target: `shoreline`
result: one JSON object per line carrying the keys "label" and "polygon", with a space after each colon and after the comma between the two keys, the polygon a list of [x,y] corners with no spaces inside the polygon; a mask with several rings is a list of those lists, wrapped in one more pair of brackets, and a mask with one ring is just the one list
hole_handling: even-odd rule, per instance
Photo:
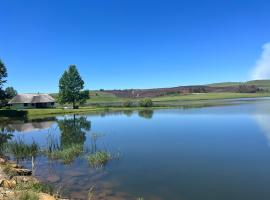
{"label": "shoreline", "polygon": [[0,156],[0,200],[22,199],[26,199],[31,198],[41,200],[69,200],[65,198],[62,198],[58,195],[54,193],[52,186],[47,185],[47,184],[40,181],[32,175],[32,170],[27,169],[13,161],[8,159],[4,156]]}
{"label": "shoreline", "polygon": [[194,99],[176,99],[179,97],[175,96],[171,97],[170,100],[164,101],[163,99],[162,101],[157,99],[153,101],[155,106],[150,107],[146,107],[132,106],[128,107],[108,105],[109,106],[83,106],[77,109],[70,108],[66,109],[57,107],[55,108],[33,109],[22,109],[18,110],[4,109],[0,109],[0,118],[12,119],[13,118],[20,118],[33,119],[53,116],[75,114],[88,114],[97,113],[95,114],[106,112],[119,112],[132,111],[151,110],[170,109],[197,108],[204,107],[221,106],[232,105],[233,102],[243,100],[242,104],[246,100],[264,100],[269,98],[270,94],[266,93],[262,94],[262,96],[258,96],[254,97],[254,94],[241,94],[243,95],[233,99],[230,95],[226,98],[210,98],[200,99],[202,98]]}

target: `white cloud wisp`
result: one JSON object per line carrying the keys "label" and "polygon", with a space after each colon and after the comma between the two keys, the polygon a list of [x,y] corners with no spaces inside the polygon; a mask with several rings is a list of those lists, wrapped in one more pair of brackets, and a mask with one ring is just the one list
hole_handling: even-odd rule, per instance
{"label": "white cloud wisp", "polygon": [[262,53],[260,57],[257,61],[253,71],[252,74],[252,78],[253,80],[270,79],[270,42],[263,45],[263,49]]}

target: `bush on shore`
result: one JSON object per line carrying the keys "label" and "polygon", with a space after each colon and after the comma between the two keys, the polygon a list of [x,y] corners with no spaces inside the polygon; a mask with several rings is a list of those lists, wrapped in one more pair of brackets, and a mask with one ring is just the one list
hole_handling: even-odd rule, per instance
{"label": "bush on shore", "polygon": [[140,100],[139,105],[142,107],[152,107],[153,106],[153,102],[150,98],[147,98]]}
{"label": "bush on shore", "polygon": [[133,102],[130,100],[128,100],[124,102],[123,105],[125,107],[132,107],[133,106]]}

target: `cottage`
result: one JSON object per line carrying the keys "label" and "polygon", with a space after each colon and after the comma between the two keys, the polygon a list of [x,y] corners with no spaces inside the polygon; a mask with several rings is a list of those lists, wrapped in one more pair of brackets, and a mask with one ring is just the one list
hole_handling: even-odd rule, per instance
{"label": "cottage", "polygon": [[11,108],[18,109],[37,108],[51,108],[55,106],[55,99],[49,95],[47,94],[18,94],[12,99],[8,102],[8,103]]}

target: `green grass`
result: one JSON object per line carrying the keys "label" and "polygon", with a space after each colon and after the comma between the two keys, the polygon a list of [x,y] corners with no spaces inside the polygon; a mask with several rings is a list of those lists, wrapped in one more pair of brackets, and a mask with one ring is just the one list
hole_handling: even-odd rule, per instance
{"label": "green grass", "polygon": [[79,144],[71,144],[71,145],[62,149],[58,149],[47,151],[46,154],[50,159],[54,160],[58,160],[63,163],[65,164],[69,164],[74,161],[74,159],[78,157],[79,155],[83,153],[83,145]]}
{"label": "green grass", "polygon": [[209,100],[230,99],[245,98],[249,98],[266,97],[270,97],[270,93],[198,93],[196,94],[191,94],[177,95],[165,96],[153,98],[151,99],[155,102],[159,102],[176,101],[182,100],[183,101],[190,101]]}
{"label": "green grass", "polygon": [[119,101],[121,102],[125,100],[125,98],[120,98],[116,96],[113,94],[105,92],[97,91],[90,91],[90,100],[87,101],[92,103],[109,102],[119,102]]}
{"label": "green grass", "polygon": [[93,153],[88,156],[88,160],[90,165],[91,166],[95,168],[97,168],[104,167],[111,158],[111,154],[106,151],[98,151],[95,153]]}
{"label": "green grass", "polygon": [[217,83],[209,84],[208,86],[222,87],[231,86],[248,85],[254,85],[262,89],[266,89],[266,90],[270,91],[270,80],[251,80],[253,81],[241,82],[227,82]]}
{"label": "green grass", "polygon": [[23,191],[25,192],[21,192],[16,196],[18,197],[14,197],[18,200],[39,200],[39,197],[37,193],[30,191]]}
{"label": "green grass", "polygon": [[34,183],[30,181],[29,182],[17,183],[16,187],[15,188],[15,189],[20,191],[21,190],[25,190],[34,192],[39,193],[53,194],[54,191],[53,186],[47,183],[37,182]]}

